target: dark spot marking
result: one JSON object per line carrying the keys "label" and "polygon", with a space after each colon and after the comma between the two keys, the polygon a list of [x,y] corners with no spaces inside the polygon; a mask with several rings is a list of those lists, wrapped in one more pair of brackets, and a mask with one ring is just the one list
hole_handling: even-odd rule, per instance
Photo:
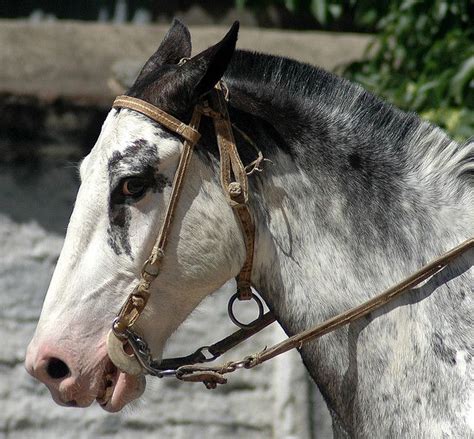
{"label": "dark spot marking", "polygon": [[175,140],[177,137],[177,135],[175,134],[163,127],[160,131],[155,132],[155,134],[158,138],[170,140]]}
{"label": "dark spot marking", "polygon": [[351,153],[348,158],[349,164],[353,169],[357,170],[361,169],[362,165],[362,161],[360,155],[356,153]]}
{"label": "dark spot marking", "polygon": [[434,354],[441,360],[447,364],[454,366],[456,363],[455,355],[456,353],[453,349],[446,346],[443,339],[439,333],[435,332],[432,337],[431,343]]}
{"label": "dark spot marking", "polygon": [[421,398],[418,396],[414,398],[415,402],[415,403],[420,404],[421,404]]}
{"label": "dark spot marking", "polygon": [[131,257],[131,248],[128,236],[131,215],[127,206],[120,206],[114,209],[109,209],[109,217],[110,225],[107,231],[108,235],[108,244],[118,256],[124,252]]}
{"label": "dark spot marking", "polygon": [[114,225],[118,227],[124,228],[127,224],[127,211],[123,208],[119,208],[112,211],[110,217],[110,222]]}
{"label": "dark spot marking", "polygon": [[131,217],[131,206],[144,196],[137,198],[128,197],[124,195],[122,190],[124,179],[131,177],[139,177],[144,179],[148,188],[153,192],[162,192],[165,186],[171,185],[171,182],[162,174],[158,172],[159,158],[157,152],[157,146],[144,139],[137,139],[122,152],[114,151],[109,161],[108,166],[110,192],[109,205],[109,216],[108,243],[113,250],[117,255],[124,253],[131,257],[132,255],[129,239],[129,232]]}
{"label": "dark spot marking", "polygon": [[414,354],[418,356],[420,353],[420,349],[418,343],[415,341],[413,341],[413,346]]}

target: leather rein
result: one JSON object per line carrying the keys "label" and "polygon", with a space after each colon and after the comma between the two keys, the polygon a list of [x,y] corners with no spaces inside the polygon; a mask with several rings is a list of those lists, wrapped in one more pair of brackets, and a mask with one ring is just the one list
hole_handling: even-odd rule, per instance
{"label": "leather rein", "polygon": [[[440,271],[452,261],[474,247],[474,238],[469,239],[442,255],[402,281],[375,297],[361,304],[268,348],[239,360],[215,366],[206,366],[202,363],[212,362],[226,352],[277,320],[270,312],[264,314],[262,302],[252,290],[251,275],[253,263],[255,227],[248,204],[248,177],[253,171],[247,172],[238,153],[227,108],[228,91],[225,85],[221,80],[210,94],[210,102],[205,100],[195,106],[189,126],[162,110],[142,100],[127,96],[118,96],[113,104],[113,108],[124,108],[136,111],[159,123],[184,139],[183,148],[172,185],[171,195],[157,240],[148,259],[144,263],[138,283],[126,300],[114,321],[107,340],[108,353],[111,360],[121,371],[134,375],[146,373],[160,378],[171,376],[184,381],[203,382],[207,388],[215,388],[217,384],[225,384],[227,380],[224,375],[240,368],[252,368],[276,356],[295,348],[300,349],[306,343],[361,318],[391,301]],[[201,347],[188,356],[157,361],[153,359],[146,341],[132,330],[133,326],[145,308],[150,296],[151,283],[158,277],[177,205],[182,189],[185,175],[190,163],[194,147],[200,139],[199,128],[201,116],[212,117],[220,155],[220,182],[227,200],[239,220],[246,250],[246,258],[237,277],[237,291],[230,299],[228,308],[229,316],[241,329],[212,345]],[[233,303],[237,300],[255,300],[259,309],[259,318],[248,324],[240,323],[233,314]],[[256,170],[262,158],[260,153],[259,158],[252,164]],[[131,352],[126,352],[127,345],[131,348]]]}

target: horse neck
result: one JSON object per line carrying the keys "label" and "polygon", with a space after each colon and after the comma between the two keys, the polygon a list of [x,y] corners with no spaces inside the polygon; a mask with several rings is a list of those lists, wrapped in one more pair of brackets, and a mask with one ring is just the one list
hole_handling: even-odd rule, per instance
{"label": "horse neck", "polygon": [[[271,162],[251,183],[251,206],[257,225],[253,281],[288,334],[297,333],[364,301],[402,279],[438,255],[465,239],[469,233],[469,216],[456,199],[448,204],[457,213],[449,215],[432,202],[433,194],[423,187],[410,187],[406,182],[411,180],[400,175],[401,164],[387,162],[388,170],[396,178],[385,182],[385,186],[373,187],[364,195],[360,176],[337,175],[332,164],[315,172],[305,171],[302,159],[276,148],[264,151]],[[422,406],[423,395],[413,395],[413,386],[443,381],[449,388],[444,368],[468,342],[456,344],[451,336],[452,323],[460,314],[458,308],[463,299],[461,290],[469,287],[469,281],[464,274],[468,265],[462,263],[436,276],[416,292],[351,325],[301,349],[303,359],[309,371],[321,389],[333,413],[350,433],[361,434],[384,417],[383,413],[395,413],[403,403],[407,408],[400,418],[410,424]],[[394,388],[394,375],[406,373],[415,367],[410,379]],[[455,388],[463,395],[465,382],[458,381]],[[377,405],[378,400],[384,400],[383,412]],[[442,314],[443,318],[433,321],[431,316]],[[449,279],[451,289],[442,286]],[[257,143],[266,141],[256,134]],[[440,393],[449,400],[453,395]],[[319,146],[316,141],[312,146],[316,151]],[[426,427],[434,418],[423,423]],[[428,380],[427,369],[432,374]]]}
{"label": "horse neck", "polygon": [[[345,227],[341,218],[340,201],[316,198],[314,185],[303,174],[291,169],[291,162],[283,156],[273,158],[274,164],[254,187],[252,208],[257,218],[257,229],[254,282],[282,326],[290,336],[369,299],[404,278],[437,255],[429,243],[417,240],[381,245],[374,238],[374,246],[362,248],[358,238],[369,233],[362,224],[358,232]],[[472,331],[466,323],[454,328],[452,323],[457,320],[469,322],[469,311],[462,311],[464,300],[462,292],[468,290],[471,282],[464,274],[469,264],[464,263],[441,273],[417,290],[361,320],[306,346],[300,351],[306,366],[325,396],[330,407],[345,429],[355,435],[374,424],[382,413],[394,413],[402,403],[408,407],[402,418],[409,424],[415,422],[416,414],[429,396],[423,393],[435,385],[450,387],[454,382],[459,394],[466,393],[458,376],[453,382],[445,366],[453,367],[458,359],[458,352],[468,352],[469,340],[456,340],[455,331],[466,334]],[[444,251],[461,241],[461,237],[451,237],[442,240]],[[455,392],[441,392],[446,401],[453,400]],[[285,167],[285,173],[278,175],[276,167]],[[378,400],[384,401],[383,406],[377,407]],[[396,383],[402,376],[405,383]],[[414,393],[417,387],[424,390]],[[422,251],[424,245],[430,250]]]}

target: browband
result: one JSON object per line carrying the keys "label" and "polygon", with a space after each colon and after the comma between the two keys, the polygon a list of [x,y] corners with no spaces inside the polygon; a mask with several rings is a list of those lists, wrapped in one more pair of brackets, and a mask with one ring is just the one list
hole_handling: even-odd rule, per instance
{"label": "browband", "polygon": [[124,95],[121,95],[116,98],[112,106],[114,108],[127,108],[138,112],[165,126],[168,129],[178,134],[190,142],[194,145],[200,140],[200,133],[190,126],[182,122],[171,115],[156,107],[140,99]]}

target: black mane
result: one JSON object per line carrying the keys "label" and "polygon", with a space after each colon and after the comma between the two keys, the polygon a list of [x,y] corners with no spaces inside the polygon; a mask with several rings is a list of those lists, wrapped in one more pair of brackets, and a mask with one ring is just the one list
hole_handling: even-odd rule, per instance
{"label": "black mane", "polygon": [[224,78],[233,87],[252,93],[262,104],[258,110],[258,114],[266,119],[272,119],[278,121],[276,125],[286,138],[290,132],[301,136],[301,127],[317,126],[319,136],[323,141],[333,130],[335,136],[351,137],[352,142],[354,134],[364,143],[369,138],[395,145],[400,143],[422,123],[417,115],[400,110],[364,89],[360,86],[323,69],[287,58],[240,50],[235,52]]}
{"label": "black mane", "polygon": [[[364,190],[368,193],[377,189],[394,192],[400,180],[423,156],[433,164],[432,171],[439,175],[454,172],[459,176],[466,175],[472,181],[472,153],[468,147],[459,146],[441,130],[428,122],[422,120],[414,113],[402,111],[354,83],[317,67],[283,57],[234,49],[223,78],[230,89],[229,111],[233,123],[251,137],[266,156],[270,158],[279,151],[289,154],[302,170],[313,176],[325,174],[327,179],[341,179],[345,188],[350,186],[355,191]],[[192,110],[200,96],[189,84],[194,74],[193,69],[201,69],[204,55],[213,57],[217,49],[225,51],[220,43],[193,58],[181,68],[176,65],[156,65],[135,83],[128,94],[148,101],[186,122],[190,119]],[[217,156],[218,152],[211,121],[205,118],[201,124],[203,154]],[[240,152],[247,163],[255,159],[255,151],[237,130],[235,134]],[[435,159],[446,152],[451,155],[463,149],[457,160],[449,162]],[[214,67],[208,70],[209,75],[214,71]]]}
{"label": "black mane", "polygon": [[[419,118],[417,114],[403,111],[371,93],[360,86],[325,70],[287,58],[241,50],[237,50],[234,55],[224,77],[231,90],[230,103],[242,112],[236,114],[237,121],[254,133],[261,149],[271,156],[275,146],[287,153],[304,169],[312,173],[324,171],[339,175],[349,172],[358,171],[357,179],[366,187],[374,185],[381,178],[394,181],[417,167],[420,160],[431,161],[430,172],[440,175],[454,174],[472,186],[473,176],[473,164],[472,139],[463,145],[456,144],[445,132],[434,125]],[[264,130],[255,123],[255,119],[267,124]],[[451,161],[442,160],[443,156],[454,157]],[[250,112],[254,119],[244,116]]]}

